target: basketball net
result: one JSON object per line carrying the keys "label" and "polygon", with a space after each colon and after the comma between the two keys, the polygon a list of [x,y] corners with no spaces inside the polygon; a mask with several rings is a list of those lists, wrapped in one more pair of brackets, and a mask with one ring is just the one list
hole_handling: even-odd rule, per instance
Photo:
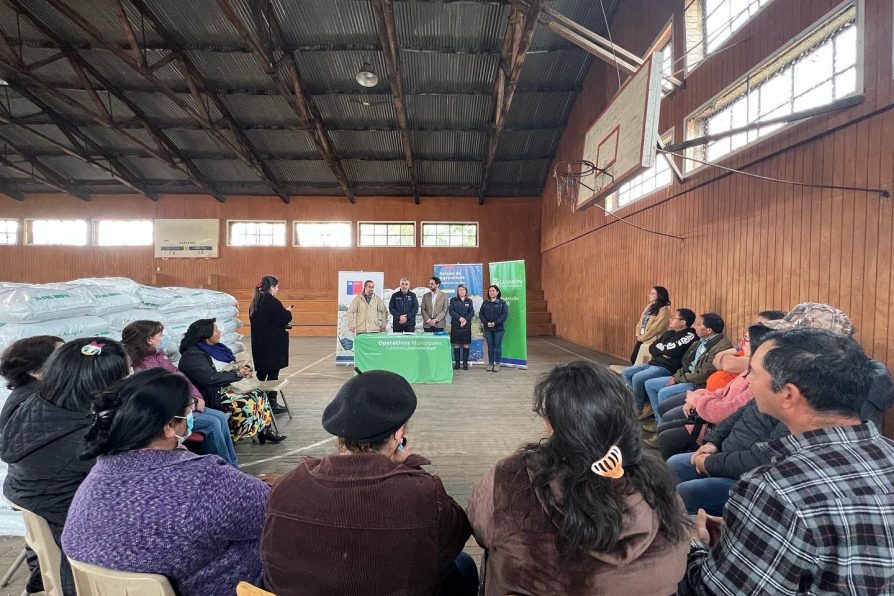
{"label": "basketball net", "polygon": [[591,162],[582,160],[580,161],[559,161],[554,168],[554,176],[556,180],[557,198],[557,204],[561,207],[563,203],[569,205],[572,211],[576,211],[579,195],[579,190],[581,185],[594,192],[594,189],[581,182],[583,177],[594,174],[599,169]]}

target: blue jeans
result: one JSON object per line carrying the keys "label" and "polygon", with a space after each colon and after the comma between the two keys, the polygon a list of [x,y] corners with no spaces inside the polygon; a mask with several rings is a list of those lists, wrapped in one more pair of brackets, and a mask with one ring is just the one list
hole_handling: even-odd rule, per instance
{"label": "blue jeans", "polygon": [[655,413],[655,417],[656,423],[661,423],[661,417],[658,408],[659,404],[672,397],[694,389],[694,385],[690,383],[676,383],[668,386],[667,383],[672,377],[666,376],[650,379],[645,382],[645,389],[650,403]]}
{"label": "blue jeans", "polygon": [[488,355],[490,364],[496,364],[500,363],[502,343],[505,331],[495,331],[484,328],[484,334],[488,348]]}
{"label": "blue jeans", "polygon": [[666,462],[669,469],[678,479],[677,491],[683,500],[689,514],[696,514],[700,508],[705,509],[708,514],[718,516],[722,515],[724,506],[729,498],[730,489],[738,481],[729,478],[700,476],[694,467],[690,462],[692,454],[687,452],[671,456]]}
{"label": "blue jeans", "polygon": [[634,395],[637,409],[640,411],[646,402],[647,396],[645,390],[645,383],[650,379],[662,376],[667,376],[668,370],[662,367],[651,365],[647,363],[643,363],[625,368],[622,372],[622,376],[625,382],[631,389]]}
{"label": "blue jeans", "polygon": [[472,557],[464,552],[460,552],[452,564],[446,576],[442,580],[439,585],[440,593],[449,594],[459,596],[475,596],[478,594],[479,582],[479,576],[477,567]]}
{"label": "blue jeans", "polygon": [[205,436],[204,448],[207,453],[218,455],[232,466],[238,468],[238,462],[229,429],[227,415],[220,411],[207,407],[203,412],[194,412],[194,430]]}

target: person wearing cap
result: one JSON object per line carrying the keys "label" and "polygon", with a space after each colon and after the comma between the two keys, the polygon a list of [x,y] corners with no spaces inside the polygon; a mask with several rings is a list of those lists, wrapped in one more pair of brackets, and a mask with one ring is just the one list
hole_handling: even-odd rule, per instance
{"label": "person wearing cap", "polygon": [[350,332],[356,334],[385,332],[388,312],[383,300],[375,292],[375,283],[371,280],[365,280],[362,294],[355,296],[350,305],[346,314]]}
{"label": "person wearing cap", "polygon": [[261,546],[265,587],[280,596],[338,594],[477,595],[478,579],[474,561],[461,551],[472,531],[463,509],[447,494],[440,479],[421,468],[430,461],[412,452],[407,444],[407,424],[418,402],[411,386],[403,377],[387,371],[366,371],[345,383],[324,411],[322,422],[324,429],[338,438],[338,452],[321,458],[309,457],[277,481],[270,495]]}
{"label": "person wearing cap", "polygon": [[488,552],[484,572],[485,594],[502,596],[508,594],[583,596],[588,595],[673,594],[685,568],[689,525],[674,490],[673,479],[660,461],[643,452],[641,433],[631,394],[621,379],[606,368],[581,361],[555,367],[535,388],[533,410],[545,421],[545,439],[522,446],[516,453],[498,462],[476,486],[467,509],[477,542]]}

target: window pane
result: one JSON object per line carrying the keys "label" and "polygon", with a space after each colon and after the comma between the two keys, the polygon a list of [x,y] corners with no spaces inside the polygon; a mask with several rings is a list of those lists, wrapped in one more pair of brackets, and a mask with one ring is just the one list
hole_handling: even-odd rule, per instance
{"label": "window pane", "polygon": [[425,224],[425,230],[437,230],[437,234],[426,234],[423,238],[423,246],[453,247],[472,246],[477,245],[477,236],[478,224],[458,223],[441,223],[437,224]]}
{"label": "window pane", "polygon": [[229,244],[233,246],[286,246],[286,222],[229,222]]}
{"label": "window pane", "polygon": [[19,225],[18,220],[12,219],[4,219],[0,221],[0,244],[5,245],[13,245],[18,243],[18,227]]}
{"label": "window pane", "polygon": [[85,246],[88,241],[88,226],[86,220],[31,220],[31,234],[30,243],[37,245],[64,245]]}
{"label": "window pane", "polygon": [[295,222],[295,245],[302,247],[349,247],[351,243],[351,224],[346,222]]}
{"label": "window pane", "polygon": [[[645,196],[671,183],[670,176],[663,176],[662,172],[669,171],[669,166],[662,155],[658,153],[652,166],[639,174],[623,183],[618,189],[616,194],[617,206],[621,207]],[[662,139],[664,143],[671,143],[671,135],[665,135]]]}
{"label": "window pane", "polygon": [[153,222],[149,220],[126,221],[112,220],[100,220],[97,224],[97,244],[101,246],[151,246],[153,242]]}
{"label": "window pane", "polygon": [[834,39],[834,50],[835,56],[834,71],[840,72],[856,65],[857,39],[857,26],[851,25],[837,34]]}

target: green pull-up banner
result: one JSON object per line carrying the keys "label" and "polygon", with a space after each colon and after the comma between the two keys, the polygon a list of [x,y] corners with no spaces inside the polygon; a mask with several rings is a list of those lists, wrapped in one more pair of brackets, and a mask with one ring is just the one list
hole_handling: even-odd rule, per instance
{"label": "green pull-up banner", "polygon": [[502,345],[501,362],[506,365],[527,368],[526,292],[526,283],[525,264],[523,260],[515,261],[489,263],[490,283],[499,287],[504,301],[506,301],[509,308],[509,315],[504,325],[505,333]]}

